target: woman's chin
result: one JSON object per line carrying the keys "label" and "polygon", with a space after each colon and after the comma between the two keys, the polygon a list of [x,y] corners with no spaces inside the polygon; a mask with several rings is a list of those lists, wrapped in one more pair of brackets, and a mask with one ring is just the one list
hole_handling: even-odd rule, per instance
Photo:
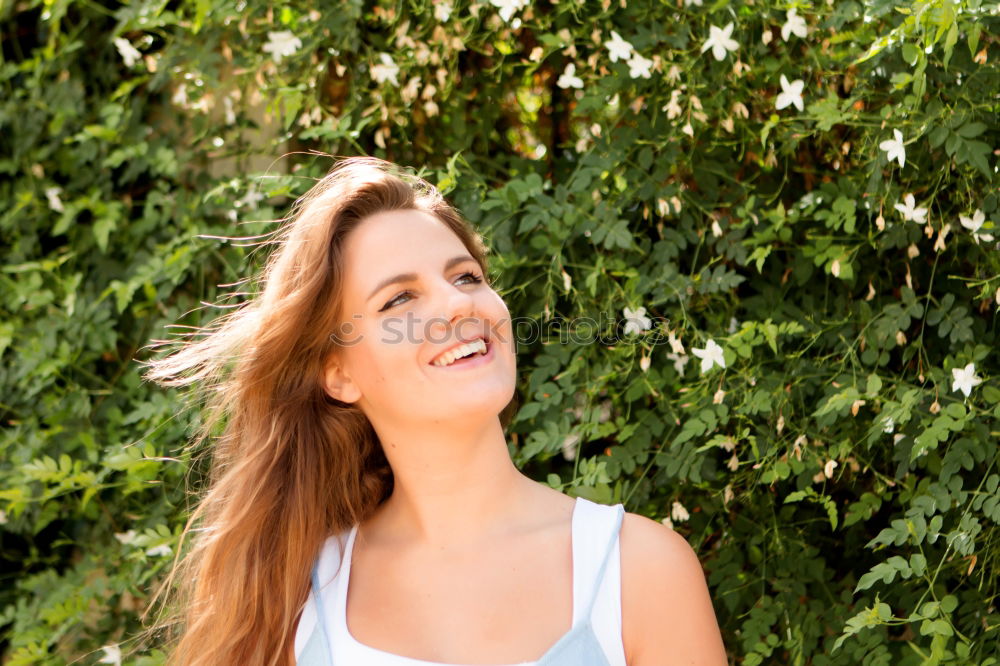
{"label": "woman's chin", "polygon": [[490,395],[481,394],[477,395],[467,394],[455,396],[449,401],[446,408],[442,409],[441,405],[435,405],[422,412],[426,415],[433,415],[435,421],[441,420],[453,425],[462,422],[486,421],[495,418],[509,403],[513,395],[513,390],[504,392],[497,392]]}

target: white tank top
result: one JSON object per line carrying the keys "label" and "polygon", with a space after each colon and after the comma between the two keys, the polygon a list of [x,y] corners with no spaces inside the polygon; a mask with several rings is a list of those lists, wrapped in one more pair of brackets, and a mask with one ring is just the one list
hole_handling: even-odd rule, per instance
{"label": "white tank top", "polygon": [[[572,516],[573,597],[573,627],[540,660],[502,666],[543,666],[576,663],[569,655],[576,649],[588,654],[600,651],[599,659],[588,658],[588,663],[626,666],[621,627],[621,588],[619,531],[624,511],[622,505],[608,506],[577,497]],[[350,666],[475,666],[425,661],[382,651],[357,641],[347,628],[345,611],[353,546],[358,525],[335,537],[331,537],[324,543],[314,569],[314,585],[304,606],[296,630],[294,648],[297,664],[330,664]],[[340,555],[338,539],[344,550],[344,565],[338,570]],[[591,610],[588,628],[584,616],[589,604]],[[317,612],[316,589],[322,608]],[[578,647],[589,643],[592,647]],[[325,621],[321,627],[319,617]]]}

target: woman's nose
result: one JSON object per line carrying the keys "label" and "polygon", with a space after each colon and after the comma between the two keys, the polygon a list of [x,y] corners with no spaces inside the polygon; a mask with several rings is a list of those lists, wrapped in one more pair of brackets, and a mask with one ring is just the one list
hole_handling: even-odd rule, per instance
{"label": "woman's nose", "polygon": [[[430,329],[436,333],[433,342],[441,342],[462,335],[468,337],[475,334],[474,327],[477,323],[472,319],[475,312],[475,299],[472,293],[453,284],[446,284],[442,298],[442,304],[438,310],[441,314],[432,321]],[[463,321],[468,322],[463,327]],[[462,328],[468,327],[467,331]]]}

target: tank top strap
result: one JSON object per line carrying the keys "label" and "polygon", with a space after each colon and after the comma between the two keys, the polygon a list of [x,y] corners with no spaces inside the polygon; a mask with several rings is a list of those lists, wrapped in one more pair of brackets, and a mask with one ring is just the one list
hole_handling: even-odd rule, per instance
{"label": "tank top strap", "polygon": [[321,592],[318,572],[319,562],[317,561],[312,570],[311,575],[311,583],[317,618],[317,628],[322,636],[326,655],[332,655],[332,641],[330,637],[326,615],[325,606]]}
{"label": "tank top strap", "polygon": [[595,553],[599,553],[599,565],[587,591],[585,604],[580,608],[581,614],[578,618],[582,621],[588,621],[593,610],[613,548],[617,542],[619,532],[625,511],[621,503],[611,506],[594,503],[584,500],[592,505],[590,509],[594,515],[593,521],[587,529],[594,530],[595,542],[602,544],[603,548]]}
{"label": "tank top strap", "polygon": [[340,534],[328,537],[321,547],[310,573],[310,592],[300,617],[295,636],[297,659],[296,663],[305,666],[330,666],[332,662],[332,648],[333,644],[329,612],[337,589],[343,562],[344,544],[354,528],[346,528]]}

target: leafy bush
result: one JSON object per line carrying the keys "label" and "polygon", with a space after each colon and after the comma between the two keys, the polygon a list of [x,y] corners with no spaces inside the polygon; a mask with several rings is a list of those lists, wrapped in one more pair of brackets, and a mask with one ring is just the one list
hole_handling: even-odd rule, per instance
{"label": "leafy bush", "polygon": [[[1000,421],[996,319],[1000,298],[997,172],[1000,5],[976,0],[745,2],[566,0],[529,6],[526,0],[348,3],[199,2],[114,4],[24,1],[3,4],[0,121],[2,272],[0,522],[5,583],[0,594],[4,664],[114,663],[136,632],[152,586],[169,564],[201,470],[185,442],[198,421],[179,396],[142,383],[136,360],[168,324],[198,325],[217,313],[200,302],[236,302],[228,287],[260,264],[251,244],[218,239],[264,233],[332,162],[314,153],[373,154],[422,168],[486,235],[509,308],[534,335],[520,346],[521,409],[508,434],[516,465],[558,489],[671,522],[700,552],[734,663],[847,664],[996,663],[1000,501],[996,435]],[[131,659],[161,664],[163,654],[150,646]]]}

